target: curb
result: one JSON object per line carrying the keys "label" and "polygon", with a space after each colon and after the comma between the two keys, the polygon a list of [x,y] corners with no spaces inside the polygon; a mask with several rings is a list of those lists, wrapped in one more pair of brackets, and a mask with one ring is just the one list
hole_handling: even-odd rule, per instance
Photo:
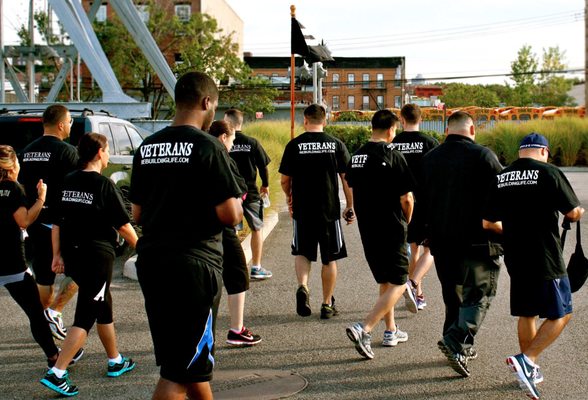
{"label": "curb", "polygon": [[[267,214],[264,219],[263,238],[264,242],[269,235],[278,223],[279,219],[277,212],[273,212]],[[138,280],[137,276],[135,264],[137,257],[136,253],[126,261],[123,268],[123,276],[133,280]],[[243,250],[245,254],[246,262],[249,263],[252,257],[251,244],[251,234],[249,234],[241,243]]]}

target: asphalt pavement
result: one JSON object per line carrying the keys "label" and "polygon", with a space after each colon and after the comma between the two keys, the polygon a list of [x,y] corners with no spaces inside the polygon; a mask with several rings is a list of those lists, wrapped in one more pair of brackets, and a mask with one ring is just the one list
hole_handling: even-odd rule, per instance
{"label": "asphalt pavement", "polygon": [[[310,281],[312,315],[306,318],[298,317],[295,311],[296,280],[290,251],[291,223],[287,213],[280,212],[279,222],[266,240],[263,265],[275,274],[267,281],[253,282],[247,295],[245,324],[264,339],[259,345],[251,348],[230,348],[224,342],[229,324],[225,296],[222,301],[217,326],[216,376],[212,388],[221,394],[229,372],[245,373],[256,370],[275,370],[297,373],[309,382],[305,389],[288,398],[299,399],[462,399],[483,398],[487,400],[526,399],[505,363],[506,356],[518,353],[515,318],[509,315],[509,281],[505,268],[501,273],[497,296],[475,341],[479,359],[470,362],[471,376],[463,379],[451,369],[436,344],[440,338],[444,311],[438,279],[433,268],[423,283],[428,306],[416,315],[407,312],[402,298],[396,309],[397,324],[409,334],[409,341],[391,349],[380,346],[384,328],[381,323],[372,333],[375,358],[369,362],[358,355],[345,333],[345,327],[363,319],[376,300],[377,287],[365,261],[356,224],[343,227],[349,256],[339,262],[338,282],[335,294],[340,315],[328,321],[319,320],[321,296],[320,267],[314,263]],[[118,378],[106,378],[106,358],[95,330],[90,333],[84,359],[70,370],[71,379],[80,389],[79,399],[149,399],[158,377],[141,291],[138,282],[122,277],[123,259],[118,259],[112,287],[116,327],[120,351],[138,362],[135,370]],[[58,397],[37,382],[44,375],[45,359],[41,350],[31,337],[26,317],[5,290],[0,290],[0,307],[3,321],[0,325],[0,399],[45,399]],[[588,324],[588,287],[574,294],[574,315],[561,337],[538,359],[546,380],[538,386],[543,399],[588,399],[588,338],[585,328]],[[583,205],[588,205],[588,171],[572,169],[566,172]],[[72,323],[75,301],[66,306],[64,317],[67,326]],[[588,250],[588,216],[583,219],[583,247]],[[565,259],[569,258],[573,246],[567,244]],[[572,230],[568,240],[572,245],[576,238]],[[169,329],[173,329],[174,321],[169,320]]]}

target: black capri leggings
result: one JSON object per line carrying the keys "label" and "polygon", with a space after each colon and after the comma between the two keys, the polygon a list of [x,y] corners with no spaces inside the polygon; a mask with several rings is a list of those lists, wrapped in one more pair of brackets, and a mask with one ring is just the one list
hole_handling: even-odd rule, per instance
{"label": "black capri leggings", "polygon": [[223,283],[228,294],[231,295],[247,291],[249,288],[249,273],[244,253],[239,240],[234,229],[229,227],[224,227],[222,234],[223,256],[223,269],[222,273]]}
{"label": "black capri leggings", "polygon": [[50,358],[59,352],[53,340],[49,325],[45,319],[37,285],[34,279],[29,273],[25,273],[23,281],[10,283],[5,285],[11,296],[26,314],[30,322],[30,328],[34,339],[40,346],[48,358]]}
{"label": "black capri leggings", "polygon": [[109,288],[111,283],[114,259],[115,257],[114,250],[106,247],[89,245],[68,247],[63,253],[66,274],[72,278],[79,288],[75,314],[73,326],[79,327],[89,332],[94,323],[103,324],[113,323],[112,300]]}

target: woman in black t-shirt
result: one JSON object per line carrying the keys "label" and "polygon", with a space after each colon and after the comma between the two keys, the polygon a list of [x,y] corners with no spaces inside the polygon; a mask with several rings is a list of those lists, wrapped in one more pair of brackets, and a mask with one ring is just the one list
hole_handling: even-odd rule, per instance
{"label": "woman in black t-shirt", "polygon": [[48,363],[51,367],[57,359],[58,350],[53,341],[50,329],[44,316],[37,286],[30,270],[26,264],[23,239],[26,233],[25,229],[35,221],[43,207],[45,199],[47,187],[41,179],[37,184],[37,198],[33,205],[27,210],[25,193],[21,185],[17,182],[20,166],[14,149],[10,146],[0,144],[0,242],[3,248],[2,255],[3,260],[0,264],[0,286],[5,286],[13,298],[26,314],[29,319],[31,331],[34,338],[41,347],[48,358]]}
{"label": "woman in black t-shirt", "polygon": [[82,135],[78,148],[82,169],[71,173],[65,177],[56,210],[52,233],[53,245],[53,259],[52,268],[55,273],[67,272],[78,285],[79,289],[73,327],[69,330],[61,352],[55,366],[46,373],[41,383],[60,394],[72,396],[78,393],[77,388],[70,383],[66,369],[73,356],[84,343],[91,328],[96,322],[98,334],[109,358],[107,376],[116,377],[135,368],[135,363],[129,358],[124,357],[118,352],[112,316],[112,301],[109,288],[111,281],[115,254],[114,250],[115,228],[131,246],[135,248],[137,236],[131,224],[120,193],[112,181],[100,174],[107,165],[109,158],[109,146],[105,136],[95,133]]}

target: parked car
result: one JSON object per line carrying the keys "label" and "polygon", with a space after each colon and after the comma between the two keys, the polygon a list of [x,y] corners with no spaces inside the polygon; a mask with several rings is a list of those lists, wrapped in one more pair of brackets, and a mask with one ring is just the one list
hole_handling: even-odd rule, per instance
{"label": "parked car", "polygon": [[[128,195],[133,156],[144,138],[151,133],[134,125],[128,121],[117,118],[104,111],[95,112],[88,109],[82,110],[69,110],[74,121],[68,141],[73,145],[77,145],[82,135],[92,132],[100,133],[106,136],[110,150],[110,162],[103,174],[108,177],[121,189],[126,203],[129,209]],[[0,113],[0,144],[7,144],[12,146],[18,154],[31,142],[43,134],[42,117],[42,111],[36,110],[10,110],[2,109]],[[121,237],[120,245],[124,244]]]}

